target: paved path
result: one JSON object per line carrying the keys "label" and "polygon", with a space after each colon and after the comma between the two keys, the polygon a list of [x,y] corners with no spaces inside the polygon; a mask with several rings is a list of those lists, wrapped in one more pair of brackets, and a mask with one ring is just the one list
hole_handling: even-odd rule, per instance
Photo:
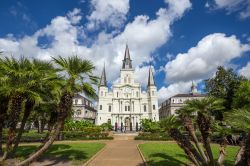
{"label": "paved path", "polygon": [[144,163],[137,148],[137,144],[141,143],[141,141],[137,141],[133,140],[134,136],[130,135],[114,135],[114,140],[112,141],[107,142],[107,144],[104,150],[95,157],[87,166],[144,166]]}

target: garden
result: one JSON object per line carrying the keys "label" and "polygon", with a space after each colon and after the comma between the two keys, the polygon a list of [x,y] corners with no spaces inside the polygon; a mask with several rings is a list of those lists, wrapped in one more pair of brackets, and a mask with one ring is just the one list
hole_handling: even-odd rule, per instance
{"label": "garden", "polygon": [[218,165],[227,165],[246,166],[250,165],[250,86],[250,81],[243,77],[238,75],[231,69],[224,69],[223,67],[219,67],[214,77],[204,81],[205,83],[207,93],[207,97],[200,99],[188,100],[183,107],[176,111],[176,116],[172,115],[162,119],[158,122],[144,119],[141,123],[143,130],[144,131],[134,138],[137,140],[149,140],[160,141],[172,140],[171,142],[163,143],[146,143],[139,146],[149,165],[191,165],[202,166],[209,165],[213,166]]}

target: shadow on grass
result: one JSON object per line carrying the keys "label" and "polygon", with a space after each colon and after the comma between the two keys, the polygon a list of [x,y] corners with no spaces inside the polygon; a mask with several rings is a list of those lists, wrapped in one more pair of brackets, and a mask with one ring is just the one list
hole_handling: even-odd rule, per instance
{"label": "shadow on grass", "polygon": [[[68,145],[62,144],[55,144],[57,145],[52,145],[45,154],[44,154],[36,161],[40,162],[44,162],[49,160],[49,162],[47,165],[47,166],[52,165],[50,166],[60,163],[67,163],[73,160],[84,160],[88,158],[86,153],[84,151],[80,150],[71,149],[72,147]],[[24,159],[26,158],[36,150],[38,146],[32,145],[29,145],[25,146],[20,146],[17,151],[17,157],[20,158]]]}
{"label": "shadow on grass", "polygon": [[[151,166],[182,166],[186,164],[187,163],[181,162],[183,161],[178,160],[175,158],[166,154],[162,153],[156,153],[149,156],[151,157],[155,157],[162,158],[162,160],[158,161],[151,160],[147,163]],[[180,157],[186,157],[185,155],[179,154],[177,155]]]}

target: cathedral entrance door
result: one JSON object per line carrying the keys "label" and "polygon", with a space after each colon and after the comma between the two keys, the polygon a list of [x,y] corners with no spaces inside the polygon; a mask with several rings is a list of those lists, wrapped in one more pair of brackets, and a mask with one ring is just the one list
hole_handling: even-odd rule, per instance
{"label": "cathedral entrance door", "polygon": [[125,130],[128,131],[130,130],[130,119],[131,118],[127,117],[125,119]]}

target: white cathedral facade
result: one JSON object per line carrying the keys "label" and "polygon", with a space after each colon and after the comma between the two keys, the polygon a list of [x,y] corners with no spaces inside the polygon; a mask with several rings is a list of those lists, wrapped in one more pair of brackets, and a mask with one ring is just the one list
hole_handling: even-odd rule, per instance
{"label": "white cathedral facade", "polygon": [[99,94],[96,124],[100,125],[104,123],[111,123],[115,130],[128,130],[132,131],[140,129],[140,123],[141,119],[150,119],[153,121],[158,121],[159,119],[158,106],[157,89],[155,85],[152,68],[149,68],[148,81],[147,91],[142,91],[142,88],[140,84],[135,82],[134,70],[132,66],[132,62],[129,51],[128,46],[126,46],[124,58],[121,70],[120,71],[120,82],[113,85],[112,91],[107,87],[105,67],[104,68],[101,77],[99,88]]}

